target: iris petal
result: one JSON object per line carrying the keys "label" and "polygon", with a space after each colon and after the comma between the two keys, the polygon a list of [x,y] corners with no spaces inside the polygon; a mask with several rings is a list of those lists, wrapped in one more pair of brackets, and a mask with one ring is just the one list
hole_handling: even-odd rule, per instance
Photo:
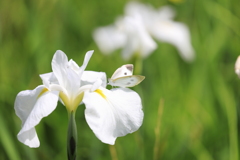
{"label": "iris petal", "polygon": [[74,96],[78,90],[78,89],[80,86],[80,78],[78,74],[72,69],[68,66],[68,59],[64,52],[58,50],[54,55],[52,62],[52,68],[53,72],[57,79],[60,85],[64,87],[68,92],[69,93],[65,93],[69,96]]}
{"label": "iris petal", "polygon": [[18,139],[23,143],[29,146],[30,147],[38,147],[39,145],[39,141],[34,127],[40,122],[42,118],[47,116],[56,108],[58,99],[58,93],[57,91],[53,91],[51,92],[46,90],[46,88],[42,85],[41,85],[32,90],[21,91],[17,96],[16,98],[14,107],[17,115],[22,121],[22,128],[18,134]]}
{"label": "iris petal", "polygon": [[142,124],[143,118],[143,114],[141,100],[137,93],[127,88],[118,88],[110,90],[101,87],[94,92],[86,92],[84,96],[83,103],[84,101],[86,107],[85,112],[85,116],[88,124],[95,134],[102,142],[113,145],[117,137],[120,137],[133,132],[137,130]]}

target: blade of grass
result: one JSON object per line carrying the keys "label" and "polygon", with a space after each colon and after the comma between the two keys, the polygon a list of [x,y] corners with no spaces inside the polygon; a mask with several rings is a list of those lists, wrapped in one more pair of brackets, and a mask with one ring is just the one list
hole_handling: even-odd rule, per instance
{"label": "blade of grass", "polygon": [[159,151],[160,137],[160,133],[161,121],[163,112],[164,104],[164,100],[162,99],[160,99],[158,110],[158,112],[157,123],[154,132],[155,130],[155,140],[153,158],[154,156],[154,160],[159,160]]}
{"label": "blade of grass", "polygon": [[215,74],[215,78],[216,82],[215,87],[215,91],[218,97],[220,104],[225,108],[228,120],[229,132],[229,159],[233,160],[237,160],[239,159],[238,146],[238,138],[237,119],[237,110],[236,105],[233,94],[229,88],[226,83],[224,83],[223,79],[224,78],[219,75]]}
{"label": "blade of grass", "polygon": [[109,148],[112,160],[118,160],[118,158],[116,148],[114,145],[109,145]]}
{"label": "blade of grass", "polygon": [[201,140],[197,139],[194,139],[194,144],[193,142],[190,148],[189,148],[196,156],[198,160],[214,160],[209,152],[202,143]]}
{"label": "blade of grass", "polygon": [[3,145],[3,149],[4,148],[9,159],[16,160],[20,160],[20,157],[18,152],[13,142],[12,137],[9,136],[12,134],[10,134],[8,129],[5,124],[7,124],[4,121],[4,117],[3,119],[0,111],[0,127],[1,125],[0,134],[0,138]]}
{"label": "blade of grass", "polygon": [[229,10],[218,3],[211,1],[206,1],[205,9],[206,7],[206,9],[209,13],[211,15],[218,19],[222,22],[227,26],[233,30],[238,36],[240,36],[240,32],[238,27],[240,26],[240,19],[236,16]]}

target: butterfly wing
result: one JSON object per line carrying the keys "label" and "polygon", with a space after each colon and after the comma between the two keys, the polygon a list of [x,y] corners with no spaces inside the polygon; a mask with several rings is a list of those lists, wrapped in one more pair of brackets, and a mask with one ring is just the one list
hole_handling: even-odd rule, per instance
{"label": "butterfly wing", "polygon": [[117,69],[112,76],[111,79],[114,80],[121,77],[128,76],[129,76],[133,74],[133,65],[131,64],[128,64],[124,65]]}
{"label": "butterfly wing", "polygon": [[119,78],[112,80],[111,78],[110,83],[112,86],[127,87],[132,87],[139,84],[141,82],[145,79],[145,77],[140,75],[132,75],[128,76],[120,77]]}

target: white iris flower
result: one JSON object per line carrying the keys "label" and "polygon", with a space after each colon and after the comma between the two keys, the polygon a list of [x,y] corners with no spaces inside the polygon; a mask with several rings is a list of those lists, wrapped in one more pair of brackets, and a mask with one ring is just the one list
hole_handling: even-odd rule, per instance
{"label": "white iris flower", "polygon": [[171,44],[175,46],[179,52],[181,57],[186,61],[193,61],[195,57],[194,49],[191,44],[190,33],[188,28],[185,24],[178,22],[173,21],[175,14],[172,8],[166,6],[156,10],[150,6],[142,4],[138,2],[130,2],[126,5],[125,12],[125,16],[117,20],[114,25],[103,27],[98,28],[93,32],[93,37],[99,48],[102,52],[108,54],[119,48],[123,48],[122,54],[124,59],[130,59],[135,52],[139,53],[144,58],[154,51],[157,47],[157,46],[152,37],[162,42],[166,42]]}
{"label": "white iris flower", "polygon": [[156,43],[149,34],[144,26],[141,16],[137,14],[133,16],[129,16],[118,18],[118,19],[115,24],[116,25],[105,26],[107,27],[101,27],[95,30],[93,35],[95,41],[100,49],[102,53],[108,54],[112,53],[115,49],[123,48],[122,53],[123,59],[127,60],[131,58],[135,53],[139,53],[142,57],[146,57],[157,48],[157,44]]}
{"label": "white iris flower", "polygon": [[117,137],[123,136],[127,134],[135,131],[141,126],[143,118],[141,99],[137,93],[127,88],[117,88],[110,90],[106,90],[106,75],[104,72],[84,71],[93,53],[93,50],[86,53],[83,65],[80,67],[72,60],[68,60],[67,56],[61,51],[57,51],[52,60],[52,68],[53,72],[40,75],[43,82],[44,83],[33,90],[27,90],[19,92],[16,98],[14,107],[17,115],[22,121],[22,127],[17,137],[21,142],[30,147],[39,147],[40,143],[36,132],[35,127],[41,120],[42,118],[47,116],[55,110],[58,100],[66,106],[68,112],[75,112],[82,101],[86,105],[85,116],[88,124],[95,134],[102,142],[113,145]]}

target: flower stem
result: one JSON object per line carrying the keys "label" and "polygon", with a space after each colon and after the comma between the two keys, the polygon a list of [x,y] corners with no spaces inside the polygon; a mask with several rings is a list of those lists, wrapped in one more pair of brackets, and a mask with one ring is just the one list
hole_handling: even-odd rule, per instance
{"label": "flower stem", "polygon": [[77,129],[75,119],[75,111],[74,113],[73,111],[69,113],[69,122],[68,127],[67,144],[67,150],[68,160],[76,160],[77,152]]}
{"label": "flower stem", "polygon": [[137,75],[141,75],[142,73],[142,64],[143,66],[142,61],[143,61],[142,57],[139,52],[136,52],[132,58],[131,60],[134,65],[134,74]]}

